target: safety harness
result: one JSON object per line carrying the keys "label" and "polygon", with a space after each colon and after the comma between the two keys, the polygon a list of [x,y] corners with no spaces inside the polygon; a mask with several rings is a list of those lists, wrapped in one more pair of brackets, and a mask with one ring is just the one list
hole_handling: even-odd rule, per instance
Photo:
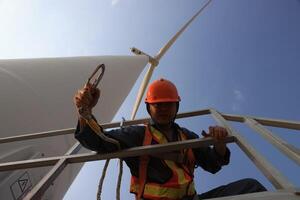
{"label": "safety harness", "polygon": [[[139,200],[143,198],[147,199],[160,200],[177,200],[181,199],[185,196],[193,196],[196,192],[194,187],[193,176],[194,169],[195,163],[195,158],[192,149],[185,149],[180,152],[183,156],[182,162],[178,162],[173,159],[169,159],[163,160],[164,164],[169,167],[172,171],[173,175],[166,183],[162,184],[147,182],[147,167],[149,163],[150,156],[146,155],[140,156],[139,173],[139,177],[132,176],[131,181],[130,192],[136,194],[136,199]],[[159,144],[163,144],[168,142],[165,136],[160,132],[153,127],[148,124],[145,128],[145,134],[143,144],[144,146],[151,145],[153,140]],[[187,138],[185,134],[179,129],[179,140],[186,140]]]}

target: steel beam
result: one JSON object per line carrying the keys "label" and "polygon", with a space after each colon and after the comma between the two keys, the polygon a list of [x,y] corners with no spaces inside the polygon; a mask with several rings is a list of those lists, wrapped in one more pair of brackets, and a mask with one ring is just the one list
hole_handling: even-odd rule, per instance
{"label": "steel beam", "polygon": [[295,190],[278,190],[273,192],[269,191],[252,193],[240,195],[231,196],[215,198],[209,199],[212,200],[299,200],[300,198],[300,197]]}
{"label": "steel beam", "polygon": [[236,138],[236,142],[238,145],[244,152],[268,179],[273,185],[276,189],[290,189],[295,187],[275,168],[260,154],[240,135],[229,125],[222,115],[213,109],[211,109],[211,113],[213,117],[217,122],[220,125],[226,128],[230,134]]}
{"label": "steel beam", "polygon": [[292,129],[296,130],[300,130],[300,121],[283,120],[279,119],[264,118],[252,116],[233,115],[231,114],[221,114],[224,118],[225,119],[229,121],[242,122],[244,122],[244,117],[252,118],[261,124],[267,126],[277,127],[282,128]]}
{"label": "steel beam", "polygon": [[[53,167],[34,187],[34,188],[29,191],[24,198],[24,200],[37,200],[42,199],[42,196],[44,193],[55,180],[64,169],[67,165],[67,158],[63,158],[59,160]],[[67,156],[73,154],[77,153],[80,150],[81,146],[79,142],[76,142],[68,151],[65,155]]]}
{"label": "steel beam", "polygon": [[[67,129],[57,130],[37,133],[25,134],[10,137],[0,138],[0,144],[5,143],[35,139],[47,137],[59,136],[62,135],[72,134],[75,132],[75,128],[69,128]],[[270,126],[284,128],[292,129],[296,130],[300,130],[300,122],[294,121],[271,119],[256,117],[249,117],[257,121],[261,124],[266,126]],[[208,109],[203,109],[205,110],[201,110],[190,112],[179,113],[176,118],[178,119],[183,118],[192,117],[210,114],[210,110]],[[247,116],[237,115],[225,114],[221,114],[226,120],[231,121],[240,122],[244,122],[244,117],[248,117]],[[131,120],[130,120],[123,122],[123,126],[135,125],[139,124],[143,124],[147,123],[150,119],[151,118],[141,118],[143,119]],[[112,122],[114,123],[109,123],[101,124],[101,125],[104,129],[109,128],[114,128],[119,127],[122,122]]]}
{"label": "steel beam", "polygon": [[[67,159],[67,163],[76,163],[92,161],[99,160],[103,160],[117,158],[135,157],[147,154],[154,154],[174,151],[187,148],[194,148],[212,145],[215,143],[213,139],[209,138],[203,138],[201,139],[195,139],[175,142],[171,142],[166,144],[162,144],[143,146],[136,147],[114,152],[104,154],[90,153],[86,153],[74,155],[68,155],[53,157],[36,159],[21,161],[9,162],[0,164],[0,171],[4,171],[31,168],[49,166],[55,165],[59,160],[63,159]],[[229,143],[234,141],[234,137],[231,136],[226,138],[225,142]]]}
{"label": "steel beam", "polygon": [[[23,141],[32,139],[36,139],[40,138],[58,136],[63,135],[72,134],[75,132],[75,128],[69,128],[67,129],[57,130],[44,132],[27,134],[22,134],[22,135],[0,138],[0,144],[5,143],[20,141]],[[151,118],[141,118],[143,119],[131,120],[122,122],[117,122],[101,124],[101,125],[104,129],[120,127],[120,123],[121,125],[123,122],[123,126],[135,125],[139,124],[143,124],[147,123],[150,119]],[[205,110],[200,110],[191,112],[187,112],[178,114],[177,117],[178,119],[181,118],[191,117],[210,114],[209,110],[207,109],[203,109]]]}
{"label": "steel beam", "polygon": [[245,118],[245,123],[251,128],[262,136],[272,144],[276,147],[283,153],[299,165],[300,165],[300,154],[298,149],[298,151],[296,150],[297,148],[287,143],[283,140],[277,136],[260,124],[259,123],[259,122],[253,119],[246,117]]}

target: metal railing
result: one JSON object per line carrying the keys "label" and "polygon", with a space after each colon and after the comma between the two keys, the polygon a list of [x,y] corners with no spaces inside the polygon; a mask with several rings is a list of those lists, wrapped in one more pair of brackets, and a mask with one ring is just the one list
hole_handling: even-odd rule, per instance
{"label": "metal railing", "polygon": [[[177,115],[177,119],[211,114],[218,124],[226,128],[230,135],[225,139],[226,144],[235,142],[266,177],[278,191],[278,195],[288,191],[293,193],[288,195],[299,195],[298,190],[274,167],[260,154],[239,134],[229,125],[228,121],[238,122],[247,124],[251,128],[260,134],[284,154],[300,166],[300,150],[292,145],[288,144],[280,138],[274,135],[271,131],[267,130],[264,126],[270,126],[298,130],[300,130],[300,122],[245,116],[237,115],[223,114],[213,109],[207,109],[191,112],[181,113]],[[71,147],[64,155],[52,157],[2,163],[0,165],[0,171],[5,171],[40,167],[49,166],[53,166],[51,170],[27,193],[24,199],[40,199],[44,193],[48,188],[64,169],[68,164],[116,158],[123,158],[151,154],[166,152],[188,148],[193,148],[212,145],[215,142],[210,138],[203,138],[156,145],[136,147],[106,154],[98,154],[94,152],[77,154],[81,146],[78,142]],[[74,128],[38,133],[22,135],[11,137],[0,138],[0,144],[18,141],[22,141],[32,139],[62,135],[73,134],[75,130]],[[147,122],[149,118],[104,124],[102,123],[103,129],[119,127],[122,122],[123,126],[142,124]],[[252,195],[254,199],[258,196]]]}

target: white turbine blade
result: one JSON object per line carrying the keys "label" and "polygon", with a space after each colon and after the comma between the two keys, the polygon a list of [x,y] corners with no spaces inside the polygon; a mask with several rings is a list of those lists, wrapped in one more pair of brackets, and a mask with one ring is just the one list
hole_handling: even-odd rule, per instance
{"label": "white turbine blade", "polygon": [[173,44],[176,40],[181,34],[189,25],[203,10],[207,7],[212,0],[209,0],[193,17],[174,35],[163,48],[162,47],[156,56],[155,59],[159,60],[158,61],[163,57],[166,52]]}
{"label": "white turbine blade", "polygon": [[[207,7],[212,0],[210,0],[191,18],[172,38],[171,38],[165,46],[163,46],[155,57],[155,58],[158,62],[166,52],[172,45],[181,34],[196,17]],[[154,66],[152,63],[147,72],[139,89],[139,90],[133,109],[131,117],[131,121],[132,120],[135,118],[137,110],[138,110],[140,103],[145,91],[153,72],[155,65]]]}
{"label": "white turbine blade", "polygon": [[147,72],[146,75],[145,75],[141,85],[139,89],[138,93],[133,109],[131,117],[131,120],[135,119],[136,113],[139,107],[140,103],[145,91],[148,84],[153,73],[153,71],[155,67],[155,66],[151,64],[151,66],[149,67]]}
{"label": "white turbine blade", "polygon": [[[8,137],[50,130],[57,130],[72,127],[76,124],[77,114],[73,101],[73,97],[77,90],[82,87],[97,65],[104,63],[106,67],[104,75],[100,82],[101,96],[97,106],[93,110],[95,115],[100,123],[110,122],[119,109],[141,73],[149,61],[147,56],[87,56],[83,57],[59,58],[17,59],[0,60],[0,115],[1,127],[0,138]],[[75,143],[74,134],[69,135],[38,139],[19,142],[14,142],[7,144],[0,144],[0,158],[1,162],[42,158],[44,155],[48,156],[55,156],[64,154]],[[48,172],[47,168],[40,168],[33,170],[18,170],[11,173],[5,172],[0,172],[0,199],[21,199],[23,194],[22,191],[26,191],[37,184],[40,179]],[[51,200],[62,199],[68,188],[78,173],[83,163],[67,167],[64,172],[55,181],[42,198]],[[29,180],[27,184],[22,185],[22,189],[17,180]],[[81,151],[87,151],[83,147]]]}

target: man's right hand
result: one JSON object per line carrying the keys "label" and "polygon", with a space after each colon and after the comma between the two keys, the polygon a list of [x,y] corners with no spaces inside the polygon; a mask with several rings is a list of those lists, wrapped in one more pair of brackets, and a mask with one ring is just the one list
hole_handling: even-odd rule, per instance
{"label": "man's right hand", "polygon": [[91,111],[92,109],[97,103],[100,96],[100,91],[98,88],[94,88],[90,85],[92,84],[86,84],[82,89],[78,90],[74,97],[74,102],[78,110],[83,108],[87,109]]}

